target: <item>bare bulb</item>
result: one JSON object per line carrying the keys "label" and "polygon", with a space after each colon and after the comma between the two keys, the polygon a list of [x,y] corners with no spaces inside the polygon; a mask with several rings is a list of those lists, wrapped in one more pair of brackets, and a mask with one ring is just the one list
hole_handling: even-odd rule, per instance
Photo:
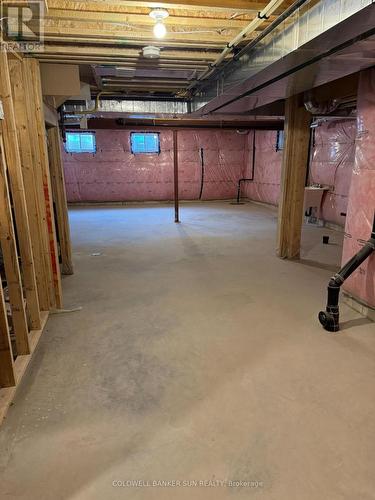
{"label": "bare bulb", "polygon": [[167,32],[167,30],[164,24],[165,23],[163,23],[159,21],[154,25],[153,32],[155,37],[159,39],[164,38]]}

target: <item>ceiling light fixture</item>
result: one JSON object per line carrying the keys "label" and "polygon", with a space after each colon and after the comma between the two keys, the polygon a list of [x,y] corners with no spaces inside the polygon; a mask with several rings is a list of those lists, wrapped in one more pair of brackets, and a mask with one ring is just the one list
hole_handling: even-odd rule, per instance
{"label": "ceiling light fixture", "polygon": [[160,39],[164,38],[167,32],[167,30],[163,22],[157,22],[154,27],[153,30],[154,36],[159,39]]}
{"label": "ceiling light fixture", "polygon": [[168,11],[164,9],[154,9],[149,14],[152,19],[154,19],[155,23],[153,30],[154,36],[159,39],[164,38],[167,32],[166,25],[165,27],[164,21],[169,15]]}

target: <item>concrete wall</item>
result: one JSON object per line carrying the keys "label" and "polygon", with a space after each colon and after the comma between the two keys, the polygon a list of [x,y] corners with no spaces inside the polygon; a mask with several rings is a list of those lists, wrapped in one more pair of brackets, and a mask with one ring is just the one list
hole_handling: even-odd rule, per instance
{"label": "concrete wall", "polygon": [[[97,154],[70,154],[63,151],[63,156],[68,202],[141,201],[161,201],[173,199],[173,131],[163,129],[159,130],[151,129],[160,132],[161,154],[133,155],[130,150],[130,130],[96,130]],[[211,130],[200,129],[198,130],[179,130],[178,134],[180,198],[187,200],[194,200],[199,198],[202,174],[200,148],[203,148],[204,166],[204,183],[202,200],[235,198],[238,180],[243,176],[245,165],[245,136],[233,131],[210,129]]]}

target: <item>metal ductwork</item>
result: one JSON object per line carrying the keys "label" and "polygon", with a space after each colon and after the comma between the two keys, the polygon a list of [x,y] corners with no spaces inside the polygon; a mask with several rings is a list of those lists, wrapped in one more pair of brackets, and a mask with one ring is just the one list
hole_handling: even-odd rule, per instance
{"label": "metal ductwork", "polygon": [[[307,49],[303,55],[302,47],[307,43],[313,44],[313,40],[372,4],[372,0],[364,0],[353,2],[348,2],[344,0],[321,0],[317,2],[298,0],[292,5],[254,40],[243,49],[217,73],[200,83],[195,89],[192,105],[192,109],[196,111],[209,103],[214,99],[221,96],[229,95],[233,96],[236,92],[240,93],[242,87],[255,76],[274,65],[277,61],[281,63],[287,56],[296,51],[301,47],[300,54],[296,54],[294,64],[309,56]],[[310,58],[314,56],[314,51],[310,51]],[[325,48],[320,46],[321,53]]]}
{"label": "metal ductwork", "polygon": [[66,114],[75,115],[84,114],[93,110],[92,114],[98,117],[101,116],[105,117],[106,114],[111,113],[123,113],[147,115],[158,115],[162,114],[173,115],[180,115],[188,112],[188,102],[186,101],[146,100],[128,100],[102,99],[96,104],[94,100],[86,101],[86,106],[75,104],[65,104],[62,111]]}

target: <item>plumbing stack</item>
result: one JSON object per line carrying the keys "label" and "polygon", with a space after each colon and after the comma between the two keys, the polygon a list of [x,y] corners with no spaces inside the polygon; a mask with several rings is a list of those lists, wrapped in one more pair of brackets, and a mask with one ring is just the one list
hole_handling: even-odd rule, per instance
{"label": "plumbing stack", "polygon": [[336,332],[339,331],[339,301],[340,287],[345,281],[375,250],[375,213],[374,215],[373,226],[371,236],[358,253],[353,256],[331,279],[328,285],[328,294],[326,311],[321,311],[318,316],[321,323],[325,330],[332,332]]}

